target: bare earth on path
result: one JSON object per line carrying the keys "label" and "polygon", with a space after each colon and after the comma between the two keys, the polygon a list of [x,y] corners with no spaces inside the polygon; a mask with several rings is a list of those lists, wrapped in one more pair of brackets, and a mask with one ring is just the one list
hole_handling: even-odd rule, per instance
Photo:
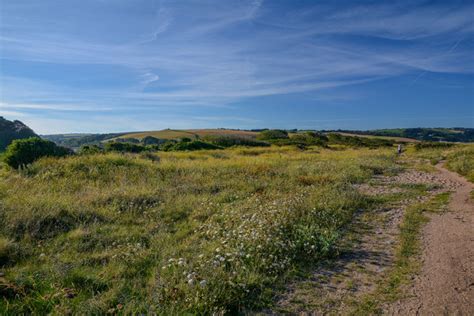
{"label": "bare earth on path", "polygon": [[430,221],[423,230],[422,245],[422,272],[417,276],[411,289],[409,297],[397,302],[386,309],[386,313],[392,315],[474,315],[474,204],[470,197],[470,193],[473,189],[473,184],[457,174],[447,170],[441,165],[436,166],[440,175],[448,181],[453,181],[461,184],[452,195],[448,207],[449,211],[442,214],[431,215]]}

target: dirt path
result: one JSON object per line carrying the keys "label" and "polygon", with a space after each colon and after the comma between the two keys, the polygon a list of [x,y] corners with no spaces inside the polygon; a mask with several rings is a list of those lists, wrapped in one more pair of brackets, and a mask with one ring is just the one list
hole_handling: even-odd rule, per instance
{"label": "dirt path", "polygon": [[409,298],[398,302],[386,310],[386,314],[395,315],[474,315],[474,202],[469,199],[470,193],[474,188],[473,184],[456,174],[447,170],[441,165],[436,165],[439,175],[447,181],[458,182],[459,186],[453,194],[446,213],[431,216],[431,220],[425,227],[423,231],[423,238],[422,269],[420,274],[415,280]]}

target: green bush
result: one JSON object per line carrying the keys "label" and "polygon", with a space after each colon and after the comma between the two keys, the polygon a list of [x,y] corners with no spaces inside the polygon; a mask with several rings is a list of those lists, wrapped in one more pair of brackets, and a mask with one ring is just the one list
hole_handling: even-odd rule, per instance
{"label": "green bush", "polygon": [[448,148],[454,146],[454,144],[453,143],[441,142],[419,142],[421,143],[416,143],[415,148],[417,150],[419,150],[427,148]]}
{"label": "green bush", "polygon": [[228,147],[237,146],[261,147],[267,147],[271,145],[267,142],[259,141],[255,140],[248,137],[237,136],[231,135],[209,135],[204,138],[205,141],[218,146],[226,148]]}
{"label": "green bush", "polygon": [[107,152],[124,152],[139,153],[143,151],[147,150],[145,146],[130,143],[120,142],[107,142],[104,147]]}
{"label": "green bush", "polygon": [[165,142],[164,140],[151,136],[145,136],[141,141],[142,144],[145,145],[158,145]]}
{"label": "green bush", "polygon": [[257,135],[257,139],[262,140],[268,140],[283,139],[287,139],[289,138],[288,133],[287,131],[275,129],[276,130],[265,130],[261,132]]}
{"label": "green bush", "polygon": [[163,151],[172,151],[174,146],[177,142],[174,140],[167,140],[166,142],[160,145],[159,144],[159,149]]}
{"label": "green bush", "polygon": [[372,138],[365,137],[349,136],[344,135],[337,133],[329,133],[328,136],[329,143],[332,144],[343,145],[351,147],[366,147],[373,148],[386,147],[390,147],[394,145],[394,141],[386,139]]}
{"label": "green bush", "polygon": [[103,149],[100,147],[96,145],[84,145],[79,149],[78,153],[83,155],[86,154],[95,154],[103,152]]}
{"label": "green bush", "polygon": [[115,141],[116,142],[126,143],[139,144],[140,142],[141,141],[135,138],[116,138]]}
{"label": "green bush", "polygon": [[53,157],[61,157],[69,155],[73,153],[70,149],[64,147],[58,146],[53,142],[36,137],[33,137],[25,139],[19,139],[14,141],[8,146],[3,158],[4,162],[11,167],[16,168],[27,165],[42,157],[48,156]]}
{"label": "green bush", "polygon": [[180,142],[175,144],[171,149],[171,150],[178,151],[189,151],[207,149],[222,149],[221,147],[208,143],[200,141],[182,141]]}
{"label": "green bush", "polygon": [[307,145],[327,146],[328,138],[326,135],[314,132],[307,132],[303,133],[299,133],[295,134],[290,137],[290,140],[295,143],[299,143]]}

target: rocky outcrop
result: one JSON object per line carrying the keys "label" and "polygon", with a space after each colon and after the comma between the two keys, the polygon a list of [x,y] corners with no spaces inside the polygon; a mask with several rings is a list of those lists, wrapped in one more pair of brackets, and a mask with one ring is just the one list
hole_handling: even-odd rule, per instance
{"label": "rocky outcrop", "polygon": [[0,151],[3,151],[13,140],[38,136],[35,132],[23,123],[17,120],[13,121],[10,121],[0,116]]}

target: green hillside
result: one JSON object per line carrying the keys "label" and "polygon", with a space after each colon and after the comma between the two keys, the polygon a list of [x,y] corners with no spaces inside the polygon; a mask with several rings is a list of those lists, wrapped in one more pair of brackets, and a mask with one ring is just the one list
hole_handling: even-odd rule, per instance
{"label": "green hillside", "polygon": [[393,137],[399,137],[419,140],[422,141],[434,141],[457,142],[474,142],[474,128],[401,128],[397,129],[383,129],[364,131],[342,130],[338,131],[341,132],[362,135],[384,136]]}

